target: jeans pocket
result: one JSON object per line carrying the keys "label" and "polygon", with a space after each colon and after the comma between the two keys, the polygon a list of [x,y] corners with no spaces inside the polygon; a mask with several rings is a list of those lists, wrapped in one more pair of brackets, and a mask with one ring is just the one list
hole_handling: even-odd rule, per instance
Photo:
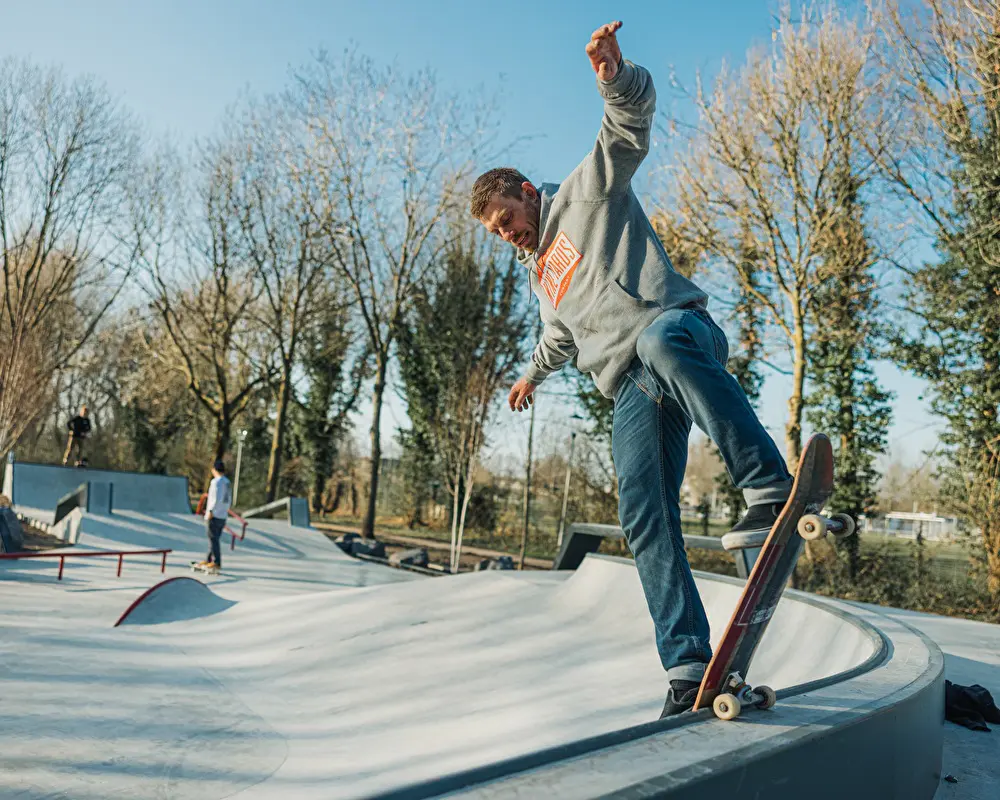
{"label": "jeans pocket", "polygon": [[713,321],[711,323],[716,346],[716,357],[720,364],[725,367],[728,361],[730,348],[729,347],[728,339],[724,331]]}
{"label": "jeans pocket", "polygon": [[[658,384],[640,360],[637,357],[624,375],[625,380],[620,383],[625,386],[625,381],[629,381],[644,394],[658,404],[661,398],[661,391]],[[621,392],[621,385],[617,392]],[[615,403],[618,399],[616,393]]]}

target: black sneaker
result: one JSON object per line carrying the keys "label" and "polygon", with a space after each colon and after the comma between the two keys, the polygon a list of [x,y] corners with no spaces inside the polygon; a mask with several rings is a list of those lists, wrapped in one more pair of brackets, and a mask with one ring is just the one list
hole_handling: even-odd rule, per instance
{"label": "black sneaker", "polygon": [[772,504],[763,504],[750,506],[741,520],[731,529],[729,533],[749,533],[770,531],[784,507],[784,503],[776,503]]}
{"label": "black sneaker", "polygon": [[691,710],[697,697],[700,686],[700,681],[673,680],[668,683],[670,687],[659,720]]}

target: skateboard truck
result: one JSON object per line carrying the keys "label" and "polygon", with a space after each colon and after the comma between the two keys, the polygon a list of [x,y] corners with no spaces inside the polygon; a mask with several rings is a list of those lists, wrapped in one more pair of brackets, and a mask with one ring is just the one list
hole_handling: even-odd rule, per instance
{"label": "skateboard truck", "polygon": [[[807,513],[800,518],[797,525],[797,531],[802,538],[808,541],[817,540],[829,533],[838,539],[853,534],[856,528],[853,518],[846,514],[838,513],[828,518],[816,513]],[[738,532],[725,534],[721,538],[724,549],[730,551],[762,548],[771,531],[769,530],[744,533]]]}
{"label": "skateboard truck", "polygon": [[797,525],[797,531],[802,538],[808,541],[817,540],[829,533],[838,539],[852,535],[856,528],[855,522],[851,516],[843,513],[837,513],[828,518],[818,514],[807,514],[801,517]]}
{"label": "skateboard truck", "polygon": [[752,705],[757,708],[766,710],[772,708],[776,702],[776,692],[770,687],[765,685],[750,687],[738,672],[731,672],[728,677],[723,687],[723,691],[714,698],[712,705],[715,715],[721,720],[731,720],[736,718],[740,713],[743,707]]}

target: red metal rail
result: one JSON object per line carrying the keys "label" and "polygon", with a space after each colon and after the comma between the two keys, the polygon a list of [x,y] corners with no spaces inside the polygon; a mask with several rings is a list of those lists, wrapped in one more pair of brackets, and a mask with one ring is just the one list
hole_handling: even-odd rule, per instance
{"label": "red metal rail", "polygon": [[162,554],[161,573],[165,572],[167,554],[173,549],[149,549],[151,550],[78,552],[62,553],[45,553],[27,552],[0,554],[0,560],[12,560],[38,558],[59,558],[58,580],[62,579],[66,558],[99,557],[118,556],[117,577],[121,575],[124,556],[129,555],[151,555]]}

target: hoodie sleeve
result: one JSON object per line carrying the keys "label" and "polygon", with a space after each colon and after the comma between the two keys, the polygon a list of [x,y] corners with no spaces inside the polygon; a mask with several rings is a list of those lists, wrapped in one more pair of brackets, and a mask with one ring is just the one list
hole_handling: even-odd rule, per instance
{"label": "hoodie sleeve", "polygon": [[538,385],[550,374],[557,371],[577,354],[578,349],[571,333],[554,314],[544,314],[544,302],[542,308],[542,318],[544,325],[541,339],[535,348],[524,376],[529,382]]}
{"label": "hoodie sleeve", "polygon": [[620,194],[628,190],[633,176],[649,150],[656,95],[651,74],[644,68],[624,59],[612,81],[597,81],[599,91],[605,101],[602,125],[585,175],[581,176],[590,193],[600,196]]}

